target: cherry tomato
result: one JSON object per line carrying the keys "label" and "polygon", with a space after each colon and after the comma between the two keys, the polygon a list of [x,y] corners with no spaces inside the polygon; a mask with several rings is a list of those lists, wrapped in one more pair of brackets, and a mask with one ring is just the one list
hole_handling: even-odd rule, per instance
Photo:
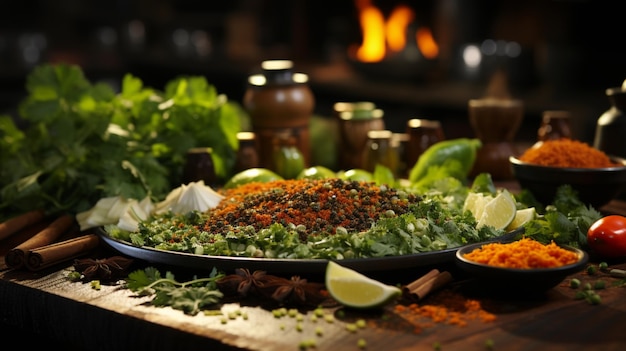
{"label": "cherry tomato", "polygon": [[587,233],[587,239],[590,249],[596,254],[605,258],[615,258],[626,257],[626,217],[618,215],[610,215],[601,218],[591,225]]}

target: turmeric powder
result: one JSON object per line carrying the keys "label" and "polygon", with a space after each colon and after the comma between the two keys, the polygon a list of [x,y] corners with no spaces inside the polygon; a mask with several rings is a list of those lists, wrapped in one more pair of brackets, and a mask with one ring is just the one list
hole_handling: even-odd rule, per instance
{"label": "turmeric powder", "polygon": [[579,260],[578,255],[574,252],[562,248],[553,242],[545,245],[539,242],[529,238],[523,238],[519,240],[511,243],[492,243],[483,245],[479,248],[467,253],[463,257],[467,259],[478,263],[507,268],[525,269],[540,268],[551,268],[563,266],[575,263]]}
{"label": "turmeric powder", "polygon": [[519,158],[522,161],[529,163],[546,166],[576,168],[602,168],[620,166],[614,162],[602,151],[594,148],[583,142],[566,138],[561,139],[541,141],[525,151]]}

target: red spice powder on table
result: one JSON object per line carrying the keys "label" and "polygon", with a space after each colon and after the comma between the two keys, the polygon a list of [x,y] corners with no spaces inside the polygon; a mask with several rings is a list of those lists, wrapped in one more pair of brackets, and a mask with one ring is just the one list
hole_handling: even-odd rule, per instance
{"label": "red spice powder on table", "polygon": [[529,163],[546,166],[577,168],[597,168],[614,167],[620,165],[610,160],[611,159],[605,153],[600,150],[594,148],[583,142],[566,138],[539,142],[527,150],[518,158],[522,161]]}
{"label": "red spice powder on table", "polygon": [[393,307],[393,312],[407,321],[413,326],[413,333],[418,334],[424,330],[437,324],[443,324],[461,327],[467,326],[470,321],[476,321],[484,323],[488,323],[493,322],[497,318],[495,314],[489,312],[483,308],[481,302],[477,300],[464,297],[462,294],[451,290],[444,290],[428,298],[427,302],[413,303],[406,305],[402,304],[398,304]]}

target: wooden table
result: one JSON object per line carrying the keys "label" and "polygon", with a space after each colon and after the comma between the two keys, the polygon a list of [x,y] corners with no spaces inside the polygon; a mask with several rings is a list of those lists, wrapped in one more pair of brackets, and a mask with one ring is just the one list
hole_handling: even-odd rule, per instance
{"label": "wooden table", "polygon": [[[332,323],[322,319],[311,321],[313,311],[302,310],[303,318],[301,331],[296,328],[296,318],[288,317],[276,318],[271,309],[245,303],[226,303],[219,307],[225,317],[231,312],[242,313],[233,319],[203,314],[191,316],[170,308],[159,308],[149,305],[150,297],[140,297],[119,285],[104,285],[97,291],[89,283],[73,282],[66,277],[73,271],[71,261],[40,272],[3,270],[0,274],[0,334],[4,343],[13,340],[28,348],[59,346],[67,350],[188,350],[202,349],[297,350],[304,340],[316,340],[316,350],[358,350],[359,339],[366,341],[366,350],[436,350],[438,345],[444,350],[489,350],[491,344],[493,350],[626,350],[626,333],[623,328],[626,317],[626,287],[614,286],[620,280],[605,273],[589,275],[584,271],[569,277],[558,286],[539,296],[525,298],[493,295],[481,290],[470,290],[461,281],[464,277],[452,266],[438,267],[451,272],[458,281],[418,303],[428,304],[429,300],[447,291],[463,292],[464,298],[479,302],[485,311],[496,316],[492,322],[468,319],[466,326],[435,323],[425,318],[415,321],[414,315],[398,312],[391,304],[377,311],[360,312],[334,307],[325,308],[324,313],[335,317]],[[569,278],[579,278],[583,284],[604,280],[607,289],[597,290],[603,301],[596,306],[574,297],[578,289],[569,288]],[[367,326],[352,333],[345,326],[360,319],[366,321]],[[610,263],[611,268],[626,269],[626,261]],[[414,277],[403,271],[402,277],[410,280],[418,278],[423,272],[416,271]],[[617,202],[615,209],[622,209],[623,204]]]}

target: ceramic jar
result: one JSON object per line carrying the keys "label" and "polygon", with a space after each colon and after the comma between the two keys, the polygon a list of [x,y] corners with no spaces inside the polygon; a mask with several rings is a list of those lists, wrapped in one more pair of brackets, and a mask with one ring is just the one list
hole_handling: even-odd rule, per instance
{"label": "ceramic jar", "polygon": [[293,72],[293,62],[289,60],[269,60],[261,63],[261,73],[252,75],[248,78],[248,85],[243,99],[243,103],[251,118],[251,122],[258,144],[259,166],[271,169],[273,162],[272,156],[274,140],[279,135],[287,133],[295,138],[295,145],[304,157],[306,164],[310,164],[310,135],[309,126],[315,102],[314,96],[308,85],[308,74]]}
{"label": "ceramic jar", "polygon": [[473,99],[468,102],[470,124],[476,135],[482,141],[482,146],[478,149],[475,163],[470,175],[475,176],[480,173],[486,172],[491,174],[494,180],[509,180],[514,178],[510,166],[509,157],[518,154],[514,140],[515,136],[524,117],[524,105],[522,100],[493,98],[482,99]]}

